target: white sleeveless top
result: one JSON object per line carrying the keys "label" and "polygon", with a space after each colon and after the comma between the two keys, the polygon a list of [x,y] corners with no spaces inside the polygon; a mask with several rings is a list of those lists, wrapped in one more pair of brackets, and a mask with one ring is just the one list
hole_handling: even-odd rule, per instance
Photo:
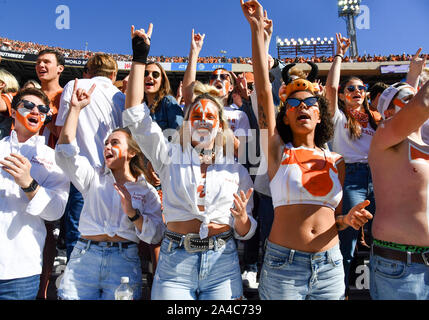
{"label": "white sleeveless top", "polygon": [[341,155],[325,150],[319,150],[303,147],[295,148],[289,143],[285,145],[281,164],[275,176],[270,183],[270,186],[274,208],[285,205],[302,204],[312,204],[326,206],[335,210],[342,198],[342,186],[338,177],[338,173],[337,164],[343,160]]}

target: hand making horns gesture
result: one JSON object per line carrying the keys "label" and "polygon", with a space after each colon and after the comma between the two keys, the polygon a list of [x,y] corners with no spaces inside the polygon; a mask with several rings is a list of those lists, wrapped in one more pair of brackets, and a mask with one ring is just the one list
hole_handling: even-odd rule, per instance
{"label": "hand making horns gesture", "polygon": [[91,96],[94,90],[95,90],[96,84],[92,85],[88,92],[86,92],[86,90],[82,88],[78,88],[78,80],[76,77],[74,84],[73,92],[72,95],[70,103],[70,108],[77,108],[81,110],[87,106],[91,101]]}

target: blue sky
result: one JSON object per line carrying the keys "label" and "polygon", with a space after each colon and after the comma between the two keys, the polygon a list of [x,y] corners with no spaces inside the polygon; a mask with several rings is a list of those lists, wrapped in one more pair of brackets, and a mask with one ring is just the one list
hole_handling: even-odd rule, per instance
{"label": "blue sky", "polygon": [[[129,36],[131,23],[145,29],[150,21],[154,24],[151,55],[188,56],[192,28],[207,35],[201,56],[221,55],[220,50],[227,50],[227,56],[251,57],[250,30],[241,10],[239,0],[138,0],[121,1],[101,0],[20,0],[0,0],[0,35],[8,38],[76,49],[84,50],[87,42],[89,50],[129,54],[131,50]],[[429,9],[429,0],[363,0],[362,4],[369,7],[369,29],[357,30],[359,54],[390,54],[413,53],[421,46],[424,52],[429,52],[429,20],[427,16]],[[277,57],[275,38],[334,37],[336,32],[346,33],[346,22],[337,16],[337,0],[308,0],[304,1],[276,0],[260,0],[261,4],[268,10],[268,15],[274,22],[274,30],[270,53]],[[55,24],[60,14],[55,12],[59,5],[65,5],[70,11],[70,29],[58,29]]]}

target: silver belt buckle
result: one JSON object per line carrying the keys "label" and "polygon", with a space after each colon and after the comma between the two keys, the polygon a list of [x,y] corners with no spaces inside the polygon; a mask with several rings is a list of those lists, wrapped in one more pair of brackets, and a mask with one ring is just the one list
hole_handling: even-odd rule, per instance
{"label": "silver belt buckle", "polygon": [[188,253],[192,253],[201,252],[207,250],[204,248],[199,248],[191,247],[191,242],[190,244],[191,239],[198,238],[199,240],[199,234],[191,233],[189,233],[185,235],[183,244],[185,249]]}
{"label": "silver belt buckle", "polygon": [[[429,251],[427,251],[422,253],[421,254],[421,255],[425,263],[425,265],[429,267]],[[427,253],[427,257],[426,255]]]}

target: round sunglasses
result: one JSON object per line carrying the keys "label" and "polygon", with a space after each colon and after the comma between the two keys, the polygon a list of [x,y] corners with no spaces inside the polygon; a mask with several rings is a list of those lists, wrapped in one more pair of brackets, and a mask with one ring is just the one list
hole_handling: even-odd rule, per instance
{"label": "round sunglasses", "polygon": [[36,106],[36,104],[27,100],[24,100],[24,99],[19,102],[20,105],[22,103],[24,108],[30,110],[32,110],[35,106],[39,111],[40,112],[46,114],[50,111],[50,107],[46,105],[38,105]]}
{"label": "round sunglasses", "polygon": [[144,76],[147,77],[151,74],[152,74],[153,79],[155,79],[159,78],[160,74],[160,72],[156,71],[147,71],[146,69]]}
{"label": "round sunglasses", "polygon": [[318,100],[318,98],[316,97],[309,97],[305,99],[289,98],[286,99],[287,104],[291,106],[292,107],[298,107],[303,102],[306,107],[310,107],[315,106]]}

